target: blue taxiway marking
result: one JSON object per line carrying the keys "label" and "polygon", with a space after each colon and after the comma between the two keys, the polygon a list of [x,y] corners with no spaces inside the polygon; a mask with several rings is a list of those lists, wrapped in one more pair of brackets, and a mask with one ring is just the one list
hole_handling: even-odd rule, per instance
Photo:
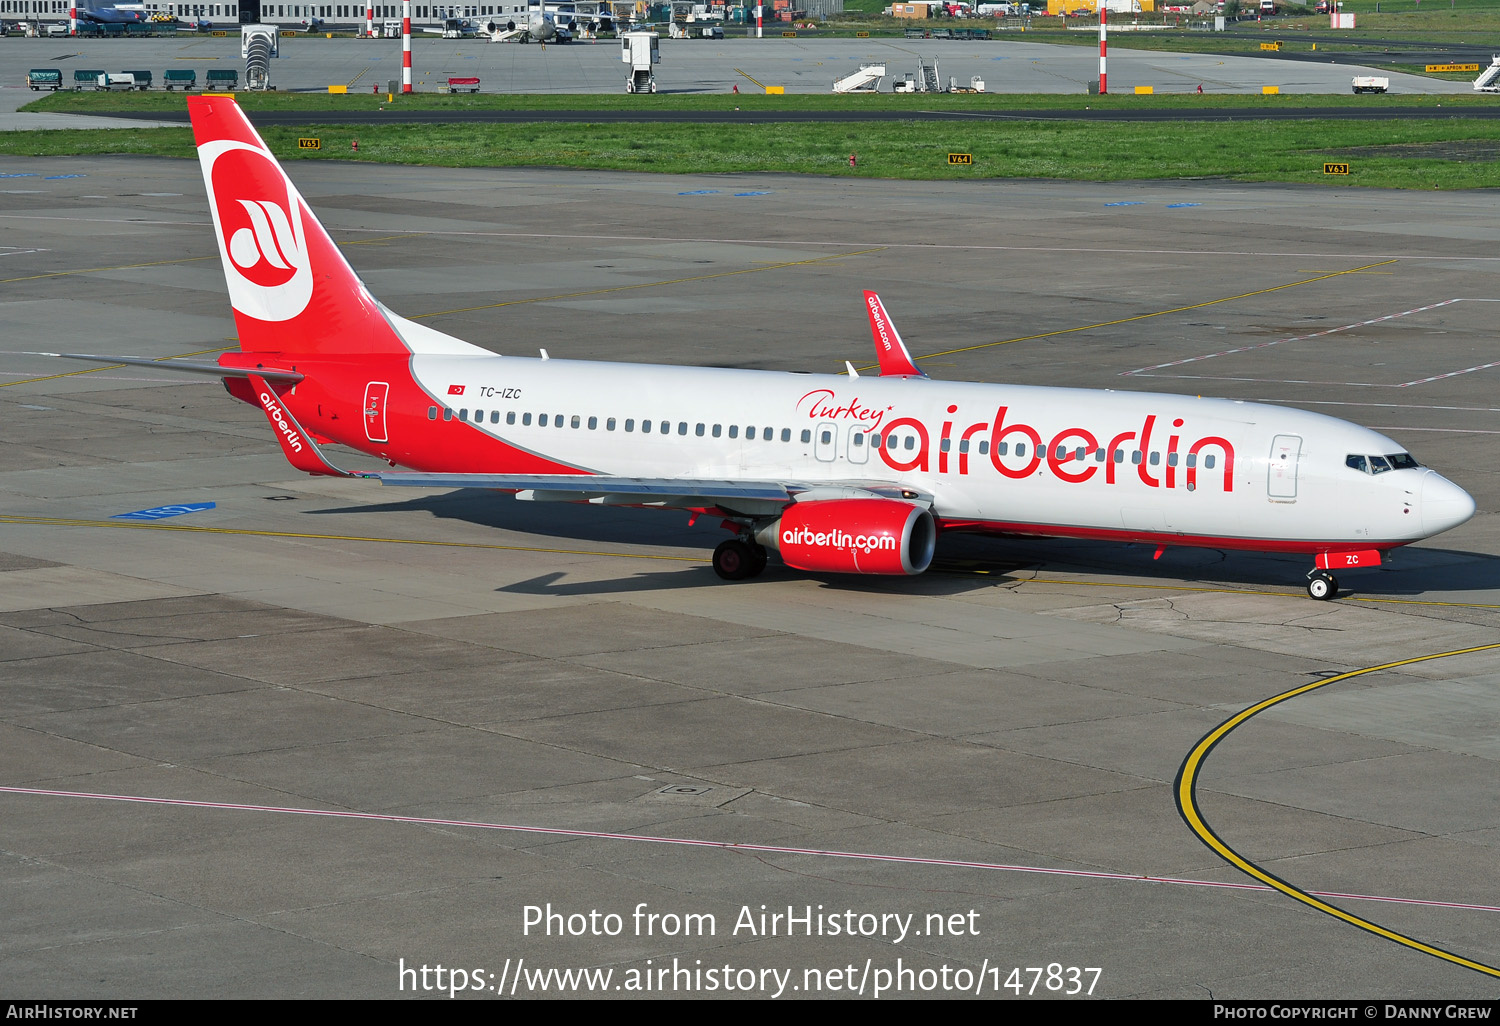
{"label": "blue taxiway marking", "polygon": [[703,189],[699,190],[695,190],[682,192],[677,193],[680,196],[690,196],[699,195],[718,194],[721,190],[709,189]]}
{"label": "blue taxiway marking", "polygon": [[198,503],[168,505],[117,515],[111,519],[125,519],[149,521],[158,520],[215,508],[216,504],[212,502]]}
{"label": "blue taxiway marking", "polygon": [[1106,203],[1103,206],[1110,207],[1118,207],[1138,205],[1144,205],[1144,201],[1119,201]]}
{"label": "blue taxiway marking", "polygon": [[1186,203],[1175,203],[1166,205],[1168,209],[1202,206],[1202,203],[1192,202],[1188,202]]}

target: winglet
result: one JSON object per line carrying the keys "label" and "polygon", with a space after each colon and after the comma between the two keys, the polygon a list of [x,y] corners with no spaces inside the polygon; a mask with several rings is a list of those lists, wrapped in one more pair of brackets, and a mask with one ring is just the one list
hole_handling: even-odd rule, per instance
{"label": "winglet", "polygon": [[296,469],[318,476],[352,477],[356,476],[340,469],[329,462],[311,437],[296,420],[279,395],[262,376],[252,372],[249,379],[259,403],[265,412],[285,456]]}
{"label": "winglet", "polygon": [[867,290],[863,293],[877,354],[880,376],[909,376],[926,377],[925,373],[916,366],[877,294]]}

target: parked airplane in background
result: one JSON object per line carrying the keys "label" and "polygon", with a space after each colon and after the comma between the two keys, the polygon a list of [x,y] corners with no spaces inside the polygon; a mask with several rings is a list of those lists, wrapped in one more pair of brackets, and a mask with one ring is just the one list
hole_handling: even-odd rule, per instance
{"label": "parked airplane in background", "polygon": [[[1192,546],[1302,553],[1315,562],[1307,591],[1320,600],[1336,596],[1335,568],[1377,566],[1385,551],[1459,526],[1475,513],[1471,497],[1376,431],[1317,414],[1267,405],[1164,394],[931,381],[917,368],[877,295],[864,293],[880,376],[810,375],[706,368],[569,361],[496,355],[395,314],[371,296],[232,98],[196,95],[187,99],[241,347],[212,364],[163,363],[137,358],[83,357],[213,374],[237,398],[263,409],[288,461],[310,474],[374,478],[388,485],[483,488],[514,492],[519,499],[670,508],[716,517],[733,535],[714,551],[713,568],[726,580],[754,576],[774,549],[789,567],[815,572],[918,574],[929,568],[940,532],[1103,539],[1167,547]],[[348,473],[331,464],[319,447],[333,441],[412,471]]]}
{"label": "parked airplane in background", "polygon": [[165,10],[153,10],[140,3],[104,4],[97,7],[75,7],[70,9],[72,15],[78,22],[95,25],[172,25],[179,20]]}
{"label": "parked airplane in background", "polygon": [[479,23],[480,30],[494,41],[541,42],[570,42],[576,24],[563,15],[557,14],[540,5],[531,4],[525,14],[499,15],[483,19]]}
{"label": "parked airplane in background", "polygon": [[143,4],[119,4],[95,8],[77,7],[77,20],[102,24],[146,24],[150,22],[150,15]]}

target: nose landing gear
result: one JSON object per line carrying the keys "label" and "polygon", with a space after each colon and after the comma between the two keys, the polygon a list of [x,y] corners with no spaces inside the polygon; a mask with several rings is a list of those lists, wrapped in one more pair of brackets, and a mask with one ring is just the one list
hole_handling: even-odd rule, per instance
{"label": "nose landing gear", "polygon": [[1339,588],[1336,578],[1326,570],[1316,569],[1308,574],[1307,594],[1315,600],[1330,600],[1338,596]]}

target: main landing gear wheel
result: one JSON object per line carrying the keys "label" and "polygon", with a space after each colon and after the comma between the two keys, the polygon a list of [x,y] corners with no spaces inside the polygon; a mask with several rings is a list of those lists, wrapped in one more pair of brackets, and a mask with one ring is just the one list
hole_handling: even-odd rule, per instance
{"label": "main landing gear wheel", "polygon": [[1318,600],[1331,600],[1337,596],[1339,589],[1338,582],[1334,576],[1323,570],[1317,570],[1310,575],[1306,590],[1311,598]]}
{"label": "main landing gear wheel", "polygon": [[713,567],[717,575],[723,580],[741,580],[756,576],[764,570],[767,560],[767,555],[763,547],[751,545],[738,539],[732,539],[721,543],[715,550],[713,556]]}

